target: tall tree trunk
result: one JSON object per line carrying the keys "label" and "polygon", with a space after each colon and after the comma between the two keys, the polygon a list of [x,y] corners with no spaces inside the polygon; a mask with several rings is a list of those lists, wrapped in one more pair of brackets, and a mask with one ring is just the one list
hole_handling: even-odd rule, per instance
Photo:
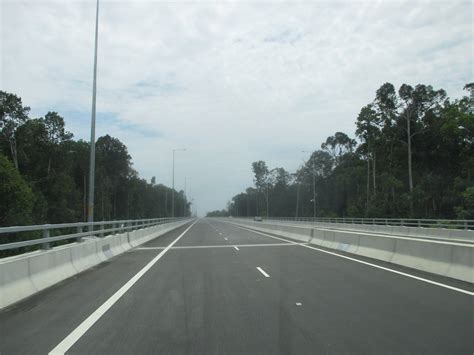
{"label": "tall tree trunk", "polygon": [[259,216],[259,203],[258,205],[259,194],[257,190],[256,197],[256,216]]}
{"label": "tall tree trunk", "polygon": [[113,220],[117,219],[116,218],[116,188],[114,185],[114,190],[113,195],[114,193],[113,200]]}
{"label": "tall tree trunk", "polygon": [[126,219],[129,220],[130,218],[129,210],[131,209],[129,209],[130,205],[130,193],[131,192],[127,191],[127,204],[126,215],[127,215]]}
{"label": "tall tree trunk", "polygon": [[366,201],[366,218],[368,215],[369,208],[370,194],[370,160],[369,153],[367,153],[367,183],[366,190],[367,194]]}
{"label": "tall tree trunk", "polygon": [[104,206],[104,194],[102,190],[101,203],[101,208],[102,216],[102,220],[104,220],[104,213],[105,215]]}
{"label": "tall tree trunk", "polygon": [[411,135],[411,122],[409,114],[407,117],[407,129],[408,157],[408,173],[409,181],[410,203],[410,215],[412,218],[413,214],[413,198],[412,194],[413,190],[413,186],[412,165],[412,157],[411,140],[412,136]]}
{"label": "tall tree trunk", "polygon": [[51,155],[48,160],[47,174],[47,178],[49,179],[51,167],[52,160],[51,157]]}
{"label": "tall tree trunk", "polygon": [[11,140],[10,138],[10,146],[12,157],[13,162],[16,169],[19,170],[18,164],[17,153],[16,145],[16,141],[13,137]]}
{"label": "tall tree trunk", "polygon": [[296,207],[295,218],[299,217],[298,216],[299,205],[300,191],[300,183],[297,183],[297,189],[296,193],[297,191],[296,198]]}
{"label": "tall tree trunk", "polygon": [[266,211],[267,209],[266,213],[267,219],[269,216],[269,194],[267,189],[267,192],[265,196],[266,202]]}
{"label": "tall tree trunk", "polygon": [[249,195],[247,192],[246,201],[247,199],[246,203],[247,201],[246,206],[246,216],[249,217]]}
{"label": "tall tree trunk", "polygon": [[407,140],[408,146],[408,166],[409,184],[409,188],[410,194],[413,190],[413,185],[412,166],[412,160],[411,135],[411,122],[409,116],[407,119],[407,128],[408,142]]}
{"label": "tall tree trunk", "polygon": [[372,165],[373,183],[373,193],[375,197],[376,195],[376,155],[375,150],[372,154],[372,160],[373,164]]}

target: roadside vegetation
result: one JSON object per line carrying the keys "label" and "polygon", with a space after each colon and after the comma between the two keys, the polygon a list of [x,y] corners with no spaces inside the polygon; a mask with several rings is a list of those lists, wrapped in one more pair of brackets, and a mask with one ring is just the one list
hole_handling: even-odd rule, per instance
{"label": "roadside vegetation", "polygon": [[[30,110],[16,94],[0,91],[0,226],[4,226],[87,221],[86,211],[89,163],[89,143],[82,140],[75,140],[72,133],[66,130],[64,118],[56,112],[47,112],[44,117],[34,118],[30,117]],[[106,135],[99,138],[96,143],[96,179],[95,202],[95,220],[137,219],[167,217],[171,216],[171,188],[156,182],[153,177],[150,183],[141,178],[132,166],[132,160],[125,145],[119,139]],[[182,191],[175,191],[175,216],[190,215],[190,207]]]}
{"label": "roadside vegetation", "polygon": [[421,84],[414,87],[404,84],[397,90],[391,83],[385,83],[376,92],[373,101],[361,108],[359,115],[355,119],[355,135],[351,137],[343,132],[337,132],[320,145],[320,149],[314,151],[295,173],[280,167],[271,168],[263,160],[252,163],[255,185],[234,196],[225,210],[209,212],[208,216],[280,216],[313,217],[313,173],[316,196],[316,216],[321,217],[419,218],[474,219],[474,82],[464,87],[466,95],[459,99],[449,99],[445,91]]}

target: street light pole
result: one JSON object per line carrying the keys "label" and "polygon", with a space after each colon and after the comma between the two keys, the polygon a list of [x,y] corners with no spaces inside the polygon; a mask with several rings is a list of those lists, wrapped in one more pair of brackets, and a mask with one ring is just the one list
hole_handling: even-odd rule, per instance
{"label": "street light pole", "polygon": [[[96,92],[97,70],[97,60],[98,38],[98,30],[99,8],[99,0],[97,0],[96,5],[96,12],[95,35],[94,64],[93,75],[92,107],[91,118],[91,127],[90,150],[90,156],[89,179],[88,220],[89,224],[94,221],[94,201],[95,179],[95,132],[96,110]],[[89,225],[89,230],[93,230],[93,227]]]}
{"label": "street light pole", "polygon": [[178,151],[184,151],[187,149],[181,148],[179,149],[173,149],[173,158],[172,177],[172,216],[173,218],[175,213],[174,192],[175,172],[175,152]]}

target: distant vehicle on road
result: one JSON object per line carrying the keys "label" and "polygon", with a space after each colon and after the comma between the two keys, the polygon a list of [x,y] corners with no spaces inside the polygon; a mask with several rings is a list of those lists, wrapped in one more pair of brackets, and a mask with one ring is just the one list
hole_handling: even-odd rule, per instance
{"label": "distant vehicle on road", "polygon": [[262,217],[256,216],[254,217],[254,221],[258,221],[261,222],[262,221]]}

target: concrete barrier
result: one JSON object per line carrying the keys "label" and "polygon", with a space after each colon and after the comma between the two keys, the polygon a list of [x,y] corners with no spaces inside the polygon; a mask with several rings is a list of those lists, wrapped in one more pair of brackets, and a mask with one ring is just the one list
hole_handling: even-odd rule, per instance
{"label": "concrete barrier", "polygon": [[467,241],[474,242],[474,232],[469,230],[438,228],[413,227],[385,225],[360,224],[342,223],[314,222],[287,221],[264,219],[263,223],[286,225],[290,225],[298,227],[319,228],[326,228],[335,230],[356,231],[379,233],[391,235],[422,237],[435,239],[443,239],[455,241]]}
{"label": "concrete barrier", "polygon": [[[380,235],[369,233],[365,234],[361,231],[354,231],[316,228],[306,224],[300,226],[286,225],[280,222],[273,224],[269,221],[257,222],[240,219],[232,219],[227,222],[298,241],[304,241],[316,245],[408,267],[419,270],[468,282],[474,283],[474,270],[473,266],[474,252],[474,244],[467,242],[456,242],[432,240],[428,238],[423,239],[417,238],[420,234],[411,232],[414,237],[394,235]],[[464,233],[464,237],[469,240],[473,240],[474,232],[470,231],[455,231]],[[392,227],[398,232],[407,227]],[[442,231],[438,231],[438,236],[445,236]],[[444,230],[451,234],[451,230]]]}
{"label": "concrete barrier", "polygon": [[130,249],[160,236],[189,222],[191,220],[184,220],[132,231],[108,236],[101,238],[87,238],[82,242],[69,244],[43,251],[36,251],[11,257],[0,259],[0,309],[19,301],[57,283],[126,251]]}

